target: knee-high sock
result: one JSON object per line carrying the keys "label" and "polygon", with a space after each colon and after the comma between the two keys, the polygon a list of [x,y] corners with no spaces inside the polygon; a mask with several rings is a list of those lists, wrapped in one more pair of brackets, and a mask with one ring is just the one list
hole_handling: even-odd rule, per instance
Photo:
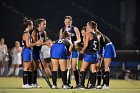
{"label": "knee-high sock", "polygon": [[33,84],[37,84],[37,70],[33,70],[32,77],[32,82]]}
{"label": "knee-high sock", "polygon": [[62,78],[63,84],[63,85],[67,85],[67,71],[61,71]]}
{"label": "knee-high sock", "polygon": [[28,80],[28,84],[31,85],[32,83],[32,71],[28,71],[28,78],[29,76]]}
{"label": "knee-high sock", "polygon": [[101,77],[101,71],[97,72],[97,81],[98,79],[97,85],[101,85],[101,79],[102,75]]}
{"label": "knee-high sock", "polygon": [[84,86],[85,82],[85,71],[81,71],[80,73],[80,77],[81,81],[80,79],[81,83],[81,86]]}
{"label": "knee-high sock", "polygon": [[96,83],[96,72],[90,72],[90,77],[89,78],[90,82],[94,87]]}
{"label": "knee-high sock", "polygon": [[75,72],[74,70],[74,73],[76,84],[79,84],[79,74],[77,69]]}
{"label": "knee-high sock", "polygon": [[57,85],[57,71],[52,71],[52,79],[53,85]]}
{"label": "knee-high sock", "polygon": [[28,71],[23,71],[23,82],[24,86],[26,84],[28,84]]}
{"label": "knee-high sock", "polygon": [[105,71],[104,82],[106,86],[109,86],[109,71]]}

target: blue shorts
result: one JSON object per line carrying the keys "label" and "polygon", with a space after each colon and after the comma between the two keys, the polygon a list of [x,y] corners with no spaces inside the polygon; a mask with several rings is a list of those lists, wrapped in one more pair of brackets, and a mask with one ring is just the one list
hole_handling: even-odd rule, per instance
{"label": "blue shorts", "polygon": [[84,61],[87,62],[95,64],[98,63],[98,54],[96,53],[94,54],[84,54],[83,57]]}
{"label": "blue shorts", "polygon": [[24,48],[21,55],[22,57],[22,61],[24,62],[28,62],[32,61],[32,49],[28,48]]}
{"label": "blue shorts", "polygon": [[63,59],[67,59],[67,55],[68,51],[65,45],[61,43],[57,43],[53,44],[53,46],[51,48],[51,54],[50,52],[51,58]]}
{"label": "blue shorts", "polygon": [[41,57],[40,56],[40,51],[34,50],[33,48],[33,58],[35,61],[39,61]]}
{"label": "blue shorts", "polygon": [[[72,51],[72,58],[78,58],[79,56],[79,52],[77,51]],[[67,59],[70,59],[70,56],[67,56]]]}
{"label": "blue shorts", "polygon": [[103,49],[103,58],[115,58],[116,57],[116,53],[114,45],[111,43],[107,44]]}

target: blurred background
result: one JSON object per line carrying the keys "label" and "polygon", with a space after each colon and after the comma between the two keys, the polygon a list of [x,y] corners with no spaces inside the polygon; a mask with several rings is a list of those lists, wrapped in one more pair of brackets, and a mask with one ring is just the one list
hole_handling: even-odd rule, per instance
{"label": "blurred background", "polygon": [[[58,34],[61,27],[63,27],[64,23],[63,22],[64,16],[68,15],[73,17],[73,25],[79,27],[79,31],[83,26],[85,26],[87,21],[92,20],[93,20],[98,23],[98,27],[100,31],[109,37],[115,46],[115,47],[117,51],[117,58],[113,60],[111,64],[112,72],[111,77],[114,78],[121,78],[121,75],[125,73],[130,71],[134,76],[131,76],[136,79],[140,79],[140,27],[139,29],[140,15],[139,8],[140,4],[140,0],[1,0],[0,3],[0,38],[4,38],[7,45],[10,50],[13,46],[14,48],[14,43],[16,40],[21,41],[21,36],[23,32],[23,17],[22,17],[14,12],[10,9],[4,6],[9,5],[21,12],[27,16],[32,19],[41,18],[45,18],[47,22],[47,27],[46,32],[48,33],[48,37],[53,40],[57,40],[58,38]],[[120,72],[122,71],[123,73]]]}

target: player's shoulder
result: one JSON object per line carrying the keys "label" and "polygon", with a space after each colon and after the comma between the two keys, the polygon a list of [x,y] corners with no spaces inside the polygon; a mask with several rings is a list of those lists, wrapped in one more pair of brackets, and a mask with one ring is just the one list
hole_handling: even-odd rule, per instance
{"label": "player's shoulder", "polygon": [[73,28],[76,33],[78,32],[79,34],[79,30],[78,27],[75,27]]}

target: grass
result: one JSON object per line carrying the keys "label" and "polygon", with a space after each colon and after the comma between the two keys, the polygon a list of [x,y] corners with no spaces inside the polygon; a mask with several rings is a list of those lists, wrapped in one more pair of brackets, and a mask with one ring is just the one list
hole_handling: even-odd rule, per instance
{"label": "grass", "polygon": [[[7,78],[0,77],[0,93],[94,93],[92,92],[97,93],[140,93],[140,81],[134,81],[118,80],[112,80],[110,81],[110,85],[111,89],[109,90],[100,90],[94,89],[96,90],[90,89],[81,90],[79,89],[66,89],[68,90],[61,89],[61,87],[62,83],[61,79],[58,79],[58,86],[60,89],[50,89],[46,83],[44,79],[40,78],[39,77],[38,82],[42,87],[43,88],[33,89],[23,89],[21,88],[22,84],[22,78],[17,78],[13,77]],[[72,85],[75,86],[74,80],[72,80]],[[87,83],[87,80],[86,81]]]}

